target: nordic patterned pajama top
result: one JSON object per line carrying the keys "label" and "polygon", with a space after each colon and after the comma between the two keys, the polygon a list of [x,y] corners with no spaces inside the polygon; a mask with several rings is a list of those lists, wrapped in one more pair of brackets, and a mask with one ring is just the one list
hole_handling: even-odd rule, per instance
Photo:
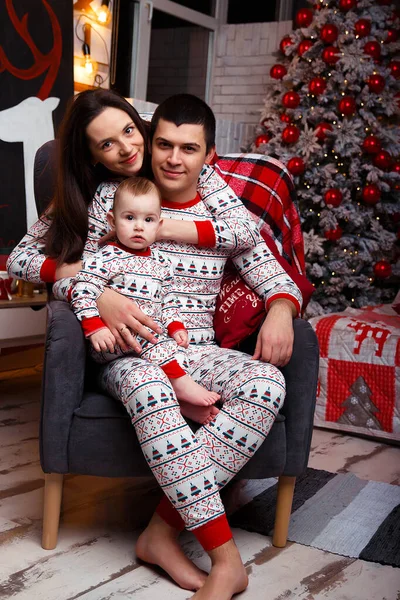
{"label": "nordic patterned pajama top", "polygon": [[[140,309],[154,320],[163,330],[164,335],[154,334],[158,341],[154,345],[138,335],[137,340],[143,351],[138,356],[161,367],[169,378],[183,376],[185,372],[177,361],[176,356],[179,351],[182,361],[184,352],[171,337],[175,332],[185,328],[180,315],[180,305],[172,290],[173,270],[170,261],[162,256],[159,251],[148,248],[143,251],[135,251],[115,243],[110,243],[103,247],[86,261],[75,279],[75,283],[71,291],[71,306],[76,316],[81,322],[86,338],[106,326],[99,314],[96,301],[107,287],[120,293],[134,301]],[[127,354],[117,345],[114,352],[97,352],[91,347],[91,356],[96,362],[105,363]]]}

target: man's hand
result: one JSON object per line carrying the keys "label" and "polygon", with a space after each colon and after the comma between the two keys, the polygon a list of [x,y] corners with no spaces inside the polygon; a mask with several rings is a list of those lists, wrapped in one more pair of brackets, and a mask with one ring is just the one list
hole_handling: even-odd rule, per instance
{"label": "man's hand", "polygon": [[178,345],[183,347],[186,348],[189,346],[188,335],[187,331],[185,330],[180,330],[175,332],[172,336]]}
{"label": "man's hand", "polygon": [[116,341],[114,336],[108,328],[104,328],[94,333],[90,337],[90,341],[97,352],[106,351],[113,353],[115,349],[115,343]]}
{"label": "man's hand", "polygon": [[293,317],[296,316],[296,310],[293,303],[288,300],[282,299],[276,299],[270,306],[265,320],[258,335],[255,351],[252,358],[264,361],[279,367],[285,366],[289,361],[292,354],[294,337],[293,324]]}
{"label": "man's hand", "polygon": [[125,351],[132,349],[139,354],[142,349],[135,336],[136,333],[153,344],[157,343],[157,338],[146,328],[148,327],[157,333],[162,333],[162,329],[148,316],[140,310],[136,303],[111,289],[106,288],[97,300],[97,306],[101,317],[108,327],[115,338],[116,343]]}
{"label": "man's hand", "polygon": [[82,266],[82,261],[78,261],[70,264],[64,263],[57,267],[55,273],[55,280],[57,281],[61,279],[71,277],[75,277],[77,273],[81,270]]}

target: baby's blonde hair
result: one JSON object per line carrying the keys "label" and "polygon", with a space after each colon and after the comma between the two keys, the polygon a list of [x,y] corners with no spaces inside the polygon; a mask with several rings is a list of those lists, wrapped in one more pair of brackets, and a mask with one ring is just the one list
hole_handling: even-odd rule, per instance
{"label": "baby's blonde hair", "polygon": [[117,207],[119,197],[121,193],[125,191],[131,193],[134,197],[136,196],[145,195],[150,193],[155,192],[159,199],[161,208],[161,196],[160,192],[158,188],[153,182],[148,179],[141,177],[130,177],[123,180],[115,193],[113,209],[115,211]]}

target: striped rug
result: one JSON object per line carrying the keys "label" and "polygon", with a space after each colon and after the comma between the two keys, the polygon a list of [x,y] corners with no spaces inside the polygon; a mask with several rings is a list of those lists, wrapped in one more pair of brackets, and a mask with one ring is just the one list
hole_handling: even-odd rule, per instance
{"label": "striped rug", "polygon": [[[400,567],[400,487],[379,482],[363,480],[352,474],[337,474],[309,468],[304,475],[297,478],[288,540],[344,556]],[[232,526],[270,536],[273,528],[276,494],[276,479],[270,479],[270,486],[231,516],[229,520]]]}

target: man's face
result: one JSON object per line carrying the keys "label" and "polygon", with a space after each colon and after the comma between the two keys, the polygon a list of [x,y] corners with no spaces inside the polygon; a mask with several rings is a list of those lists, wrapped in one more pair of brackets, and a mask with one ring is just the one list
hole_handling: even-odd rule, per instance
{"label": "man's face", "polygon": [[206,144],[203,125],[183,124],[178,127],[171,122],[160,119],[154,134],[152,145],[152,166],[155,180],[161,192],[163,199],[181,203],[192,200],[196,196],[198,178],[204,163],[209,163],[214,154],[214,148],[207,154],[206,149]]}

